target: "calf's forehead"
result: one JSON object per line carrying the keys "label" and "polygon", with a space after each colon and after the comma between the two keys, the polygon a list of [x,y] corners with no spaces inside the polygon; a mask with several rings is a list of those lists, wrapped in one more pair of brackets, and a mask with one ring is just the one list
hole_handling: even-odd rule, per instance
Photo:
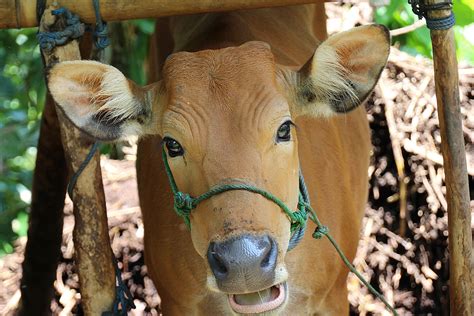
{"label": "calf's forehead", "polygon": [[261,42],[251,42],[240,46],[214,50],[205,50],[191,53],[187,52],[181,52],[171,55],[167,60],[164,67],[164,78],[167,89],[171,96],[178,94],[195,93],[194,97],[213,95],[217,97],[221,94],[229,96],[244,90],[254,89],[271,88],[275,86],[275,63],[269,46]]}

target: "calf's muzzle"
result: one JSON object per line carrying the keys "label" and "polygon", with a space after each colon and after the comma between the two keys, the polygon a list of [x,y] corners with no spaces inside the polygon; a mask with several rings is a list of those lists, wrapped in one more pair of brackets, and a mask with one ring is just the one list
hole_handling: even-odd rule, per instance
{"label": "calf's muzzle", "polygon": [[259,236],[246,234],[237,236],[222,242],[211,242],[208,249],[207,258],[211,269],[216,279],[219,289],[228,293],[242,293],[258,291],[273,285],[278,254],[278,248],[275,240],[267,235]]}

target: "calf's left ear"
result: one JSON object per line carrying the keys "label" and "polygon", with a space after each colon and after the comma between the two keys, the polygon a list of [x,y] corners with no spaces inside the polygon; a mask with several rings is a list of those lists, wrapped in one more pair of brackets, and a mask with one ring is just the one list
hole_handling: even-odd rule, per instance
{"label": "calf's left ear", "polygon": [[95,139],[106,141],[118,141],[131,136],[139,136],[146,134],[156,133],[157,126],[156,121],[160,111],[158,99],[160,87],[160,82],[142,88],[129,80],[117,69],[111,66],[93,61],[71,61],[57,64],[50,71],[48,75],[48,86],[51,93],[58,106],[71,121],[80,129]]}
{"label": "calf's left ear", "polygon": [[368,25],[359,27],[331,36],[318,47],[314,55],[302,68],[297,75],[297,83],[295,88],[296,98],[296,114],[328,117],[338,113],[345,113],[351,111],[365,101],[377,82],[388,58],[390,47],[390,35],[386,27],[381,25]]}

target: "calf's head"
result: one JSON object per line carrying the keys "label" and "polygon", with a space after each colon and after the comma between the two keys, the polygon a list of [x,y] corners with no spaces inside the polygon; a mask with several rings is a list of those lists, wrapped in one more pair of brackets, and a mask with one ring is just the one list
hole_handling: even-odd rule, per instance
{"label": "calf's head", "polygon": [[[206,50],[193,53],[182,52],[171,55],[165,63],[162,81],[141,88],[128,80],[116,68],[91,61],[77,61],[60,63],[51,70],[49,76],[49,88],[56,102],[76,126],[98,140],[117,141],[132,135],[156,134],[162,137],[170,167],[180,191],[197,196],[218,185],[241,183],[250,184],[270,192],[295,210],[298,199],[298,180],[299,164],[297,138],[293,122],[299,115],[322,116],[327,117],[352,110],[363,102],[375,85],[388,56],[389,40],[387,31],[381,26],[364,26],[331,37],[318,47],[313,57],[297,72],[276,64],[269,45],[261,42],[250,42],[240,46],[216,50]],[[280,284],[286,281],[285,257],[290,237],[290,221],[278,206],[260,195],[245,191],[229,191],[213,197],[198,205],[191,215],[191,232],[194,248],[207,263],[209,274],[209,286],[227,293],[255,293],[265,298],[270,304],[250,308],[249,313],[262,312],[282,304],[285,298],[279,299],[284,289]],[[235,296],[231,300],[235,311],[245,312],[241,309],[255,298],[251,294]]]}

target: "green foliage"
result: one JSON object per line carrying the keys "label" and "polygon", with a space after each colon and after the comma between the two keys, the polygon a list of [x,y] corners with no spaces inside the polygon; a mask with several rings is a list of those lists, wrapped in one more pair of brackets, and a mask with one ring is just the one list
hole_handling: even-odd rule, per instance
{"label": "green foliage", "polygon": [[[456,25],[454,29],[457,46],[457,56],[459,61],[463,61],[474,65],[474,37],[472,33],[474,30],[474,1],[470,0],[458,0],[454,2],[453,10],[456,18]],[[384,24],[391,29],[395,29],[412,24],[419,19],[413,13],[408,1],[391,0],[389,5],[378,8],[375,13],[375,22]],[[432,49],[430,36],[430,32],[425,26],[409,33],[394,37],[392,42],[396,45],[400,46],[401,50],[414,55],[419,54],[432,58]]]}
{"label": "green foliage", "polygon": [[[32,173],[35,163],[39,124],[44,103],[46,90],[44,82],[44,73],[41,57],[36,38],[37,28],[18,30],[0,30],[0,211],[0,256],[13,250],[12,244],[15,239],[27,234],[28,209],[31,198]],[[135,20],[122,23],[116,23],[117,28],[108,32],[112,38],[112,48],[107,48],[106,55],[111,56],[109,62],[123,71],[129,78],[142,85],[146,83],[145,61],[148,51],[149,36],[154,32],[154,20]],[[108,146],[102,146],[102,153],[110,154],[114,151]]]}
{"label": "green foliage", "polygon": [[155,24],[154,20],[131,20],[133,21],[125,22],[132,25],[135,32],[136,36],[130,38],[128,53],[129,59],[127,75],[136,82],[141,85],[145,85],[147,82],[148,72],[144,61],[147,59],[149,38],[155,31]]}
{"label": "green foliage", "polygon": [[37,29],[25,29],[21,30],[0,30],[0,171],[0,255],[13,251],[11,243],[16,237],[26,235],[27,223],[27,210],[31,197],[31,186],[32,172],[36,155],[36,149],[39,121],[44,103],[45,87],[43,80],[43,69],[35,35]]}

